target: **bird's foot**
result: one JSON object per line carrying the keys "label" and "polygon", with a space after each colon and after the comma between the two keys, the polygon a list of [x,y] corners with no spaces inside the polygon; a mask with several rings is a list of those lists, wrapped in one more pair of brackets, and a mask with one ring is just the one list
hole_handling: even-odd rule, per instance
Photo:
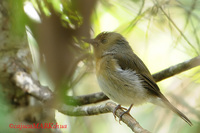
{"label": "bird's foot", "polygon": [[127,110],[126,108],[122,107],[121,106],[120,104],[116,106],[113,112],[113,114],[116,121],[116,112],[118,109]]}
{"label": "bird's foot", "polygon": [[116,121],[116,113],[117,109],[127,110],[125,111],[121,114],[120,113],[119,120],[119,124],[122,119],[122,117],[125,113],[126,114],[130,115],[130,113],[129,113],[133,105],[132,103],[128,109],[127,109],[123,107],[122,108],[120,104],[116,106],[113,112],[113,114]]}

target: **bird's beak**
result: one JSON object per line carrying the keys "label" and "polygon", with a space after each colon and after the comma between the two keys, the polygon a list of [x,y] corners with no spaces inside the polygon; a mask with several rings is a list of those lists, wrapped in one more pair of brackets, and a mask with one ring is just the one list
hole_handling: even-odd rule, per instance
{"label": "bird's beak", "polygon": [[83,41],[92,45],[95,46],[97,45],[97,41],[94,39],[83,39]]}

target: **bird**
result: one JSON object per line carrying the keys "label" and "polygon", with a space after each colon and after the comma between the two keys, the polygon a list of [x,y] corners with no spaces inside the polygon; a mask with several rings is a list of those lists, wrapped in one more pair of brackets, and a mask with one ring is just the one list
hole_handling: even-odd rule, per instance
{"label": "bird", "polygon": [[130,111],[133,105],[135,106],[143,104],[149,102],[160,106],[167,107],[175,113],[192,127],[192,122],[180,111],[170,103],[168,99],[162,94],[158,86],[154,80],[150,72],[146,66],[143,62],[133,51],[129,43],[120,33],[114,32],[102,32],[93,39],[85,39],[84,41],[91,44],[93,46],[96,65],[96,75],[98,83],[101,89],[105,95],[118,104],[113,112],[115,117],[116,110],[120,108],[125,109],[120,106],[130,106],[124,113],[120,115],[120,121],[125,113],[129,114]]}

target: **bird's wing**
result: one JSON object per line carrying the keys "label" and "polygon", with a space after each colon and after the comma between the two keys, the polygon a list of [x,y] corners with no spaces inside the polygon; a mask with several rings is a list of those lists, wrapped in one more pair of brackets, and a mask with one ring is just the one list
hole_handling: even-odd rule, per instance
{"label": "bird's wing", "polygon": [[[132,53],[128,54],[118,53],[114,55],[114,59],[116,59],[120,67],[124,70],[130,69],[131,70],[136,71],[136,72],[140,78],[143,82],[142,83],[144,84],[144,88],[145,88],[151,92],[152,93],[160,97],[162,97],[162,95],[159,89],[159,88],[155,82],[152,76],[147,68],[143,62],[138,56],[131,52]],[[137,61],[137,62],[134,61],[138,60]]]}
{"label": "bird's wing", "polygon": [[[181,112],[170,103],[160,91],[159,88],[155,82],[149,71],[143,62],[139,58],[138,56],[133,53],[125,54],[118,52],[120,53],[115,54],[114,57],[118,62],[119,65],[123,70],[130,69],[134,71],[138,74],[141,80],[143,80],[144,88],[145,88],[149,91],[156,96],[160,97],[167,107],[168,107],[185,121],[191,126],[192,124],[192,122]],[[137,63],[134,61],[137,60]]]}

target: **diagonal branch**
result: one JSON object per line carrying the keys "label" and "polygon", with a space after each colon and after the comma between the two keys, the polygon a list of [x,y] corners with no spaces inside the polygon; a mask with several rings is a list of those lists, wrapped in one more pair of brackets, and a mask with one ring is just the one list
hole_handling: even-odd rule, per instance
{"label": "diagonal branch", "polygon": [[175,65],[161,71],[155,74],[153,74],[153,77],[156,82],[158,82],[165,79],[173,76],[180,73],[188,70],[198,66],[200,65],[200,56],[198,56],[196,57],[191,59]]}

